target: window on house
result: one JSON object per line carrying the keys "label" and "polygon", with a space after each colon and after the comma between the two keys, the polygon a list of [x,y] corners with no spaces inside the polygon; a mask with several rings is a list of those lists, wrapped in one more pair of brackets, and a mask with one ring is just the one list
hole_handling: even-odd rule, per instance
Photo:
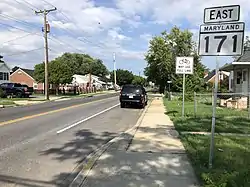
{"label": "window on house", "polygon": [[243,81],[246,81],[247,79],[247,72],[245,71],[243,71]]}
{"label": "window on house", "polygon": [[233,79],[229,80],[231,81],[230,89],[233,89],[233,84],[234,80]]}
{"label": "window on house", "polygon": [[5,72],[0,72],[0,80],[4,80],[8,81],[9,79],[9,73]]}
{"label": "window on house", "polygon": [[236,80],[237,84],[241,84],[242,76],[242,72],[237,72],[236,76],[237,74]]}
{"label": "window on house", "polygon": [[9,73],[3,73],[3,79],[8,81],[9,79]]}
{"label": "window on house", "polygon": [[34,89],[38,89],[38,84],[37,83],[33,83],[33,87]]}

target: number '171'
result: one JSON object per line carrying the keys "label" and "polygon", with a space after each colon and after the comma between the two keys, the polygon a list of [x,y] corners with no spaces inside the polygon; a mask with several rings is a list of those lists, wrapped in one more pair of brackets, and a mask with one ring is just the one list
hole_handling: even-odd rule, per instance
{"label": "number '171'", "polygon": [[[220,40],[220,41],[217,48],[217,52],[221,52],[221,49],[223,44],[227,38],[227,36],[226,35],[222,35],[220,36],[214,36],[214,39]],[[237,35],[233,35],[235,36],[232,36],[233,42],[233,50],[231,51],[236,52],[237,44]],[[209,48],[209,41],[210,37],[208,36],[207,36],[205,38],[206,43],[205,44],[205,52],[208,52]]]}

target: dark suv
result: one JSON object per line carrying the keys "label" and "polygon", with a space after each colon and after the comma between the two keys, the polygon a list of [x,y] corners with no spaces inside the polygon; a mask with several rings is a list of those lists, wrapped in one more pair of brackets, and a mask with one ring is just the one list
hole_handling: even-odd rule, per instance
{"label": "dark suv", "polygon": [[121,108],[123,108],[127,105],[125,104],[136,104],[143,108],[144,108],[146,104],[147,106],[148,98],[146,91],[143,86],[137,85],[124,85],[121,90],[120,95],[120,104]]}

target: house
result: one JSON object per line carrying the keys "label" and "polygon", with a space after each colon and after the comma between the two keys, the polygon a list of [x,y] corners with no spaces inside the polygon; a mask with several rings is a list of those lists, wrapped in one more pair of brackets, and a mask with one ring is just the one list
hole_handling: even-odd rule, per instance
{"label": "house", "polygon": [[237,108],[247,108],[248,96],[249,96],[250,88],[250,50],[245,50],[243,54],[243,55],[233,62],[229,64],[225,64],[224,66],[220,68],[220,70],[230,72],[229,81],[229,90],[233,93],[232,96],[231,100],[234,100],[235,104]]}
{"label": "house", "polygon": [[34,70],[17,67],[14,67],[10,76],[10,81],[14,83],[26,84],[27,85],[30,87],[33,87],[34,90],[44,90],[44,84],[42,83],[37,83],[34,78]]}
{"label": "house", "polygon": [[[73,74],[72,84],[80,87],[85,88],[89,87],[90,77],[90,75],[89,74],[83,75],[79,75],[75,74],[74,76]],[[106,90],[108,86],[108,84],[100,80],[100,77],[93,75],[91,75],[91,85],[93,86],[98,90],[104,89]]]}
{"label": "house", "polygon": [[9,82],[10,73],[10,69],[5,62],[4,62],[0,60],[0,84],[4,83]]}
{"label": "house", "polygon": [[[214,84],[216,76],[216,70],[214,70],[208,73],[204,76],[204,80],[206,83],[210,83],[209,82],[213,84]],[[219,71],[219,82],[223,82],[222,81],[227,79],[229,77],[230,73],[225,71]]]}
{"label": "house", "polygon": [[250,50],[248,50],[244,52],[244,54],[235,61],[229,64],[227,64],[220,68],[220,70],[229,72],[230,73],[229,80],[230,88],[229,88],[231,92],[235,93],[239,93],[246,94],[250,91]]}

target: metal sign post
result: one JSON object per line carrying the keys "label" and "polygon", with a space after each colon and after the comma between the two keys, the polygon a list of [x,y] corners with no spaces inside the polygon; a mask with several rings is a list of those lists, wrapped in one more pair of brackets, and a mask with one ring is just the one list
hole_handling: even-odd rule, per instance
{"label": "metal sign post", "polygon": [[186,82],[185,80],[186,76],[184,75],[189,74],[193,74],[193,57],[177,57],[176,60],[176,74],[183,74],[183,87],[182,104],[182,117],[186,116],[185,115],[185,82]]}
{"label": "metal sign post", "polygon": [[[213,106],[211,132],[210,146],[209,161],[209,168],[212,168],[212,164],[214,153],[214,137],[216,121],[216,114],[217,96],[219,76],[218,74],[219,70],[219,63],[218,56],[235,56],[242,55],[244,39],[244,35],[245,23],[243,22],[238,22],[240,19],[240,5],[233,5],[229,6],[224,6],[208,8],[204,9],[204,21],[205,25],[200,25],[199,50],[199,56],[216,56],[216,76],[213,97]],[[215,23],[217,24],[210,24]]]}
{"label": "metal sign post", "polygon": [[219,73],[218,75],[219,69],[219,65],[218,56],[216,56],[216,71],[215,82],[214,91],[213,95],[214,95],[213,99],[212,103],[213,102],[212,118],[211,135],[210,144],[209,161],[209,167],[211,170],[212,166],[212,162],[214,150],[214,135],[215,131],[216,117],[217,98],[218,87]]}
{"label": "metal sign post", "polygon": [[182,103],[182,117],[184,117],[185,113],[185,74],[183,74],[183,90]]}

